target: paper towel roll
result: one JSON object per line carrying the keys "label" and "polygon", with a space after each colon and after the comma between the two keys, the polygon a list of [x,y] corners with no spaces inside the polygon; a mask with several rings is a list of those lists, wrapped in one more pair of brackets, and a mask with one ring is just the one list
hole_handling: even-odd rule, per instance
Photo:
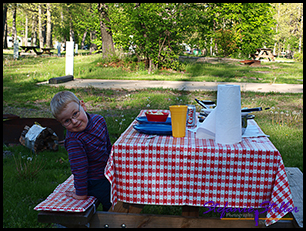
{"label": "paper towel roll", "polygon": [[241,123],[241,94],[239,85],[218,85],[217,98],[216,116],[215,139],[216,143],[225,144],[232,144],[240,142],[242,138],[241,129],[242,124]]}

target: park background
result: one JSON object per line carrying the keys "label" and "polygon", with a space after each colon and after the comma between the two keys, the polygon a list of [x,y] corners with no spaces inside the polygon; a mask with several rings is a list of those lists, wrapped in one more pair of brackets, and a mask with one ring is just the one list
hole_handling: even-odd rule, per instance
{"label": "park background", "polygon": [[87,48],[91,52],[102,51],[104,58],[118,50],[122,52],[133,52],[138,59],[147,59],[146,66],[151,70],[162,66],[176,69],[180,68],[177,59],[179,54],[184,51],[194,49],[204,55],[238,58],[246,58],[258,48],[265,47],[273,49],[273,54],[301,60],[303,47],[303,3],[297,3],[150,3],[22,3],[3,3],[3,49],[7,48],[9,44],[7,37],[13,41],[19,36],[22,45],[37,45],[41,48],[46,47],[56,47],[57,42],[73,41],[81,49]]}
{"label": "park background", "polygon": [[[65,50],[59,58],[54,48],[54,55],[28,56],[20,56],[17,60],[13,58],[13,49],[8,46],[8,37],[16,38],[20,37],[20,45],[24,45],[27,37],[29,45],[36,45],[40,47],[55,47],[57,42],[73,41],[80,46],[74,58],[74,78],[154,80],[165,80],[246,82],[280,84],[303,83],[303,3],[235,3],[183,4],[177,3],[161,4],[149,3],[117,4],[109,3],[3,3],[3,113],[12,113],[24,118],[52,118],[49,106],[53,95],[64,88],[36,84],[65,74]],[[54,227],[54,225],[37,223],[37,212],[32,209],[50,194],[56,186],[66,180],[71,174],[67,153],[63,147],[59,147],[59,152],[44,151],[36,155],[24,146],[8,146],[3,143],[3,227]],[[106,120],[112,144],[135,118],[141,109],[166,109],[173,104],[194,104],[200,110],[193,98],[216,100],[216,92],[202,91],[189,92],[172,89],[153,89],[149,88],[145,90],[122,90],[86,88],[71,89],[77,96],[85,101],[89,112],[103,115]],[[256,113],[255,120],[280,152],[286,167],[298,167],[303,173],[303,93],[280,93],[242,92],[242,107],[270,107],[270,110]],[[260,67],[251,67],[240,64],[239,60],[248,59],[255,49],[263,47],[271,48],[276,56],[276,62],[262,62]],[[181,214],[181,206],[146,206],[142,213],[169,214]],[[196,62],[201,58],[210,58],[211,62]],[[221,62],[226,56],[231,62]],[[19,168],[27,165],[27,171]],[[178,57],[190,57],[182,60]]]}

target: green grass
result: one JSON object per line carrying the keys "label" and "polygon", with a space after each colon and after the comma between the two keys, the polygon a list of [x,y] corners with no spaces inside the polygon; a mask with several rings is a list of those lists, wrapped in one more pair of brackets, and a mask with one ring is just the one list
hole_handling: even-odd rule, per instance
{"label": "green grass", "polygon": [[263,83],[277,83],[300,84],[299,79],[303,79],[303,75],[301,63],[271,63],[265,62],[261,64],[261,67],[251,67],[246,65],[242,65],[238,63],[221,63],[217,64],[205,63],[192,63],[187,65],[186,70],[189,74],[189,78],[195,81],[204,81],[211,82],[215,81],[224,82],[240,82]]}
{"label": "green grass", "polygon": [[[62,146],[57,152],[45,151],[36,156],[28,148],[21,146],[8,147],[3,144],[3,149],[13,152],[16,156],[23,156],[22,160],[27,161],[27,157],[38,158],[46,163],[43,169],[34,178],[22,179],[18,178],[14,157],[3,158],[3,227],[32,227],[54,227],[51,225],[37,222],[37,212],[32,209],[43,200],[54,190],[57,185],[67,179],[71,174],[67,153]],[[155,89],[137,90],[131,91],[125,90],[97,89],[90,87],[89,88],[71,89],[79,98],[84,100],[89,113],[97,113],[105,116],[112,144],[129,125],[142,109],[148,108],[155,109],[168,109],[171,104],[195,104],[198,112],[201,108],[195,103],[194,98],[210,100],[216,100],[216,92],[195,91],[193,92],[173,90]],[[42,85],[35,85],[39,81],[46,81],[51,76],[64,76],[64,58],[50,57],[20,59],[16,61],[8,60],[3,60],[3,113],[9,113],[16,114],[22,117],[41,117],[52,118],[49,106],[50,101],[54,94],[65,89]],[[266,93],[242,92],[242,107],[272,107],[271,111],[253,112],[256,116],[255,120],[266,134],[270,135],[270,140],[280,152],[286,167],[298,167],[303,173],[303,94]],[[87,77],[91,73],[98,73],[100,78],[104,71],[98,63],[99,55],[75,57],[75,72],[80,71],[79,77]],[[143,212],[161,214],[180,214],[181,206],[146,206]],[[139,78],[135,72],[129,72],[122,70],[117,70],[119,75],[124,73],[135,79]],[[159,77],[174,77],[175,73],[160,71]],[[288,64],[289,68],[302,69],[302,66]],[[150,78],[156,75],[143,75]],[[268,64],[272,66],[284,64]]]}
{"label": "green grass", "polygon": [[[3,150],[9,150],[13,152],[17,159],[19,156],[23,162],[28,162],[27,157],[39,158],[43,160],[46,164],[42,170],[38,173],[36,177],[32,178],[21,179],[17,176],[17,172],[15,162],[12,156],[3,158],[3,227],[29,228],[32,227],[52,227],[52,225],[37,222],[37,213],[34,209],[35,206],[46,198],[56,187],[59,184],[66,180],[71,174],[69,163],[67,159],[67,155],[62,146],[58,152],[51,152],[47,151],[43,152],[37,156],[32,154],[29,149],[22,146],[12,147],[9,148],[4,146]],[[62,163],[57,160],[62,159],[67,160]]]}
{"label": "green grass", "polygon": [[[127,58],[121,61],[119,67],[114,67],[114,65],[107,63],[101,57],[100,53],[95,55],[79,55],[74,57],[74,78],[114,79],[122,79],[153,80],[192,81],[243,82],[266,83],[277,83],[300,84],[303,77],[303,63],[297,62],[284,63],[270,62],[262,62],[261,67],[251,67],[247,65],[243,65],[236,61],[226,62],[220,61],[208,62],[184,61],[182,64],[182,71],[156,70],[150,76],[147,71],[142,68],[140,64],[130,61],[126,61]],[[12,61],[12,55],[6,52],[3,56],[4,75],[13,80],[19,79],[20,75],[25,76],[25,83],[30,82],[38,82],[45,81],[53,77],[65,76],[65,57],[50,56],[38,57],[22,57],[16,61]]]}

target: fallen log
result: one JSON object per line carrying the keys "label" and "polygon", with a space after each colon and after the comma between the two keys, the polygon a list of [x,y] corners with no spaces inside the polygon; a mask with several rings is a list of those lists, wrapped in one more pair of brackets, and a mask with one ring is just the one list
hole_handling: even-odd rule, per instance
{"label": "fallen log", "polygon": [[262,63],[258,60],[244,60],[239,62],[242,63],[246,65],[254,66],[258,66]]}
{"label": "fallen log", "polygon": [[56,84],[65,82],[72,81],[74,79],[73,75],[66,75],[68,76],[57,77],[49,79],[49,84]]}

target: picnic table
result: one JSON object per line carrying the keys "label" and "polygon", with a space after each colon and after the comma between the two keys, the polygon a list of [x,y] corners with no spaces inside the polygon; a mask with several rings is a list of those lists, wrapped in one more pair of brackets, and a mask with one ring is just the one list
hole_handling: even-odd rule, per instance
{"label": "picnic table", "polygon": [[[259,215],[259,227],[264,227],[263,219],[266,224],[281,227],[293,227],[286,221],[276,222],[289,211],[276,209],[284,204],[290,208],[294,207],[290,187],[299,187],[300,183],[296,184],[291,178],[301,178],[295,174],[289,172],[291,181],[289,186],[288,179],[281,155],[254,120],[248,120],[248,129],[256,130],[259,136],[244,137],[240,143],[232,145],[220,145],[209,139],[197,139],[195,132],[188,130],[184,138],[175,138],[171,136],[152,136],[137,132],[132,126],[138,123],[135,119],[113,145],[111,153],[105,169],[105,175],[111,184],[111,199],[113,206],[108,212],[96,211],[97,202],[94,197],[90,197],[86,200],[77,200],[65,196],[65,191],[74,190],[73,175],[57,187],[47,199],[36,206],[35,210],[39,211],[38,222],[55,223],[63,224],[68,227],[228,227],[254,227],[256,221],[238,218],[233,220],[205,217],[199,217],[199,208],[204,206],[208,201],[216,203],[216,209],[224,207],[229,208],[243,208],[247,209],[254,208],[261,212],[266,209],[261,207],[263,202],[274,203],[272,210]],[[161,205],[182,206],[182,216],[166,215],[139,214],[145,205]],[[299,195],[294,199],[299,208],[303,210],[301,203],[302,199]],[[145,116],[146,110],[141,110],[138,116]],[[302,219],[302,212],[296,214],[301,215],[298,221]],[[293,193],[298,193],[303,189],[298,189]]]}
{"label": "picnic table", "polygon": [[54,53],[49,51],[53,48],[41,48],[42,52],[42,54],[47,54],[52,55],[50,54]]}
{"label": "picnic table", "polygon": [[36,50],[39,47],[35,46],[20,46],[23,50],[24,53],[22,54],[26,54],[29,50],[31,52],[32,49],[36,54],[37,55],[47,54],[51,55],[53,53],[49,51],[53,48],[41,48],[42,52],[40,52]]}
{"label": "picnic table", "polygon": [[[138,123],[135,119],[114,144],[104,173],[111,183],[113,206],[119,201],[132,204],[143,205],[173,205],[202,207],[205,203],[212,201],[220,207],[239,208],[260,208],[262,203],[266,201],[273,203],[279,206],[283,203],[287,203],[292,207],[294,207],[285,169],[280,153],[266,136],[245,138],[240,143],[232,145],[215,144],[214,140],[202,139],[197,139],[195,132],[187,131],[185,138],[175,138],[171,136],[158,136],[149,139],[149,135],[139,133],[132,126]],[[272,224],[287,213],[270,210],[266,215],[266,225]],[[249,125],[261,132],[260,128],[254,120],[248,120]],[[138,116],[145,116],[143,109]]]}
{"label": "picnic table", "polygon": [[32,49],[36,54],[40,53],[35,49],[39,47],[35,46],[20,46],[23,50],[24,53],[27,53],[29,50],[31,52]]}
{"label": "picnic table", "polygon": [[252,56],[254,60],[260,60],[262,58],[268,58],[269,61],[275,61],[275,57],[272,53],[272,49],[268,48],[257,48],[255,54],[251,54],[251,56]]}

